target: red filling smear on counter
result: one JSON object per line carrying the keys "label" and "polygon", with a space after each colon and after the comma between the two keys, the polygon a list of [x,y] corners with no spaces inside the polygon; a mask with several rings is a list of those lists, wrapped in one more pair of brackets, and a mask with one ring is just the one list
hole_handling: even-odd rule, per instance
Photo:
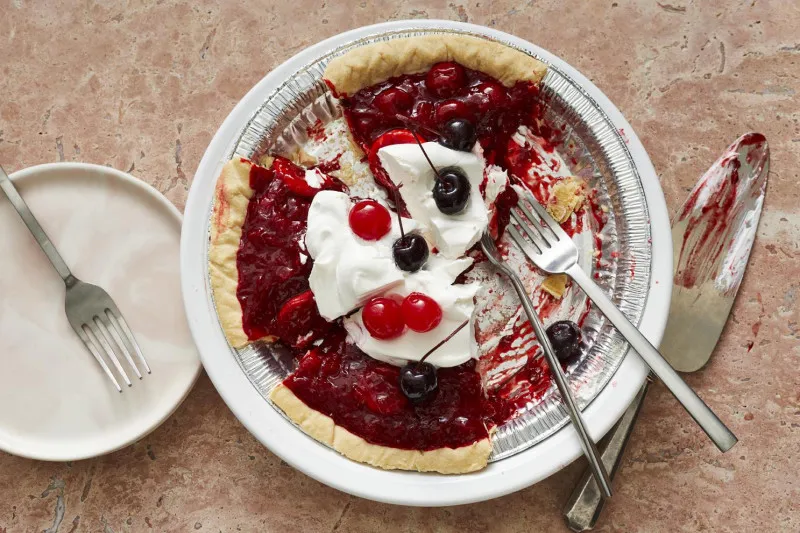
{"label": "red filling smear on counter", "polygon": [[[283,382],[306,405],[330,417],[340,426],[374,444],[417,450],[465,446],[489,436],[489,430],[513,417],[521,408],[541,398],[550,386],[550,372],[543,358],[537,357],[538,345],[534,345],[523,368],[487,395],[473,360],[456,367],[438,369],[438,390],[423,403],[411,403],[399,388],[399,368],[370,358],[347,341],[341,319],[328,324],[319,316],[307,281],[313,264],[303,245],[309,207],[314,195],[322,189],[345,190],[344,184],[326,176],[321,189],[311,187],[303,180],[304,170],[283,158],[276,158],[270,170],[253,165],[250,178],[254,194],[248,206],[237,258],[239,277],[237,296],[242,307],[244,330],[252,341],[272,334],[294,347],[299,368]],[[537,154],[521,149],[510,137],[522,123],[543,137],[545,151],[555,151],[549,140],[562,133],[535,122],[542,112],[537,102],[538,87],[522,82],[509,89],[486,75],[462,67],[463,77],[436,79],[436,91],[428,87],[431,73],[397,77],[343,99],[344,113],[356,140],[365,151],[377,181],[388,188],[394,186],[383,173],[375,154],[380,146],[397,142],[416,142],[399,113],[421,127],[414,130],[418,136],[434,140],[438,126],[454,117],[474,119],[488,164],[496,163],[518,176],[543,162]],[[502,231],[508,223],[510,209],[519,200],[511,187],[497,198],[494,229]],[[522,319],[513,334],[500,340],[497,357],[517,339],[535,340],[529,323]],[[542,292],[536,307],[545,319],[560,303]],[[572,235],[583,230],[581,215],[564,227]],[[326,174],[338,169],[338,159],[316,168]],[[601,229],[605,219],[599,208],[592,221]],[[311,138],[324,133],[317,123],[307,131]],[[548,186],[532,187],[527,179],[524,185],[541,194]]]}

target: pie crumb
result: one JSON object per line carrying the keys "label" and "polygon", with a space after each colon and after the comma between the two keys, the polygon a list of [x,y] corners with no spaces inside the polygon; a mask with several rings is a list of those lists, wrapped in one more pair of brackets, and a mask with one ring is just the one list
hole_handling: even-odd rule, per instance
{"label": "pie crumb", "polygon": [[548,211],[558,223],[562,223],[569,219],[572,213],[580,209],[585,201],[584,188],[584,181],[577,177],[571,176],[558,181],[553,187],[551,193],[551,200],[546,207]]}
{"label": "pie crumb", "polygon": [[551,274],[542,283],[541,288],[552,296],[557,299],[561,299],[566,290],[567,278],[567,274]]}

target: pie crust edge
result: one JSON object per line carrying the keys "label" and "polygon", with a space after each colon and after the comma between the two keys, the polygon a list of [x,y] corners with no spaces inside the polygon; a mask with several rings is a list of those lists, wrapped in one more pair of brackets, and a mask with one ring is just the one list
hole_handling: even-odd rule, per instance
{"label": "pie crust edge", "polygon": [[253,163],[245,159],[237,159],[229,160],[223,167],[215,189],[209,248],[209,266],[210,282],[221,326],[229,343],[236,348],[244,347],[250,341],[243,329],[243,311],[237,297],[238,277],[237,256],[243,227],[249,202],[254,193],[249,183],[250,170]]}
{"label": "pie crust edge", "polygon": [[457,448],[446,447],[425,451],[403,449],[373,444],[335,424],[333,419],[308,406],[283,384],[279,384],[270,394],[270,399],[277,406],[308,435],[352,460],[388,470],[398,469],[425,472],[438,472],[444,474],[457,474],[473,472],[485,468],[492,449],[490,438],[486,437],[469,445]]}
{"label": "pie crust edge", "polygon": [[375,43],[356,48],[339,57],[333,59],[326,68],[323,76],[338,95],[351,95],[364,88],[400,75],[426,72],[436,63],[444,61],[454,61],[470,69],[488,74],[509,87],[520,81],[538,83],[545,75],[547,68],[545,64],[525,53],[501,43],[473,36],[437,34],[425,36],[410,37]]}

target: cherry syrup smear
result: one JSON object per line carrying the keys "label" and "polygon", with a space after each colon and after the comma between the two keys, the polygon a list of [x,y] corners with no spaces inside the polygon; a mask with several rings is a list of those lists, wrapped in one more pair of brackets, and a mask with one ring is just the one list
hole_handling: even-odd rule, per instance
{"label": "cherry syrup smear", "polygon": [[[728,290],[735,293],[739,283],[737,268],[746,263],[747,255],[740,257],[733,253],[737,239],[736,229],[741,225],[740,221],[748,209],[753,209],[752,200],[762,194],[766,176],[759,172],[755,173],[752,167],[763,165],[766,158],[766,140],[761,134],[747,134],[731,145],[706,173],[691,193],[678,217],[676,224],[685,223],[684,238],[676,268],[675,283],[681,287],[690,288],[712,281],[724,256],[731,255],[724,259],[730,264],[726,278],[731,285]],[[746,148],[745,170],[738,154]],[[740,178],[741,171],[746,179]],[[746,249],[749,254],[749,245]]]}

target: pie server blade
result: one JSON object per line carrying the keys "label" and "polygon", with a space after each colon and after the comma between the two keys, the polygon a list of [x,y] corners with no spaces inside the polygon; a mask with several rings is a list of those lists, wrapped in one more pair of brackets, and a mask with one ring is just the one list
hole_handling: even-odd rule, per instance
{"label": "pie server blade", "polygon": [[756,233],[764,199],[769,169],[769,145],[761,133],[747,133],[735,141],[703,176],[692,191],[672,222],[672,232],[675,272],[670,314],[662,344],[662,354],[676,370],[684,372],[696,371],[707,363],[723,330],[743,277]]}

